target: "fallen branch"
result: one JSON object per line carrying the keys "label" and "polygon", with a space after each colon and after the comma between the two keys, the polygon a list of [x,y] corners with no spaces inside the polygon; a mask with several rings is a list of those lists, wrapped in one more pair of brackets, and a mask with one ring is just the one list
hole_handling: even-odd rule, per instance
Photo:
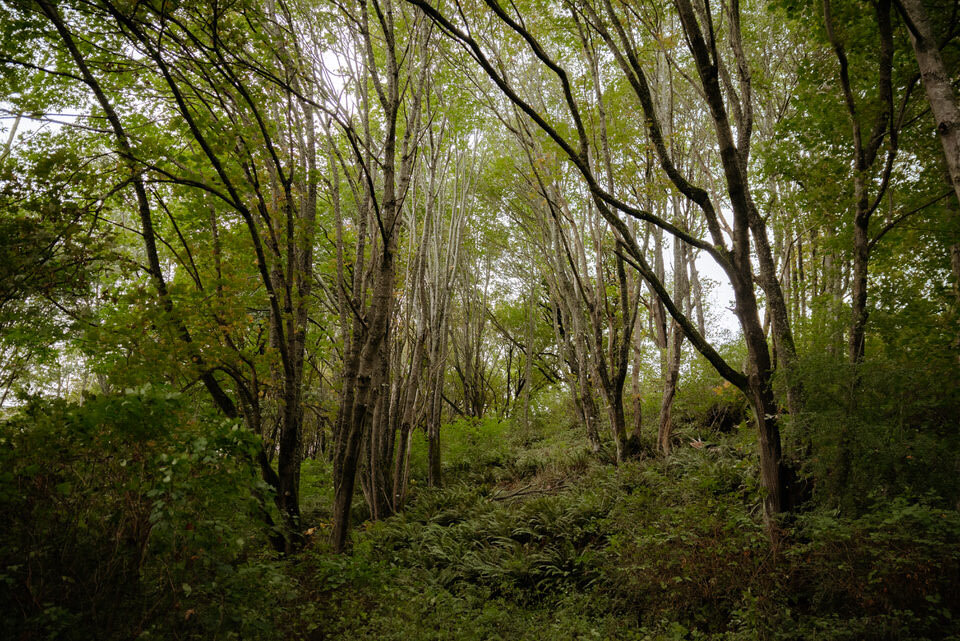
{"label": "fallen branch", "polygon": [[520,497],[541,494],[550,494],[566,488],[566,482],[560,482],[559,484],[545,487],[533,487],[532,483],[507,494],[494,494],[490,496],[490,500],[497,501],[504,501]]}

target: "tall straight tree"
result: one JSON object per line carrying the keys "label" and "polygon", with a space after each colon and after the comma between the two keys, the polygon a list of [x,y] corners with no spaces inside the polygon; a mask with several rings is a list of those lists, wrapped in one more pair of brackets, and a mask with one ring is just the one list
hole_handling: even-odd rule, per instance
{"label": "tall straight tree", "polygon": [[[394,309],[398,244],[403,224],[402,211],[416,166],[417,146],[422,126],[421,118],[430,65],[428,44],[431,25],[409,6],[395,6],[391,0],[361,0],[354,5],[341,7],[347,16],[360,67],[361,123],[357,127],[345,117],[338,118],[351,142],[363,188],[359,218],[368,218],[369,292],[364,281],[364,245],[358,245],[351,310],[354,317],[346,351],[335,453],[333,546],[338,550],[345,549],[354,490],[365,441],[370,474],[375,475],[370,498],[383,513],[393,506],[392,473],[394,434],[387,419],[387,400],[383,395],[389,373],[389,338]],[[375,121],[370,103],[376,103],[378,110]]]}

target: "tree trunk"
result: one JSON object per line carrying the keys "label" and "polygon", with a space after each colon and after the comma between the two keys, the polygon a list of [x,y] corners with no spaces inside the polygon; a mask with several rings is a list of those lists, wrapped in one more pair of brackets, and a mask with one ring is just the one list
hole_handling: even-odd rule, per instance
{"label": "tree trunk", "polygon": [[950,77],[946,70],[932,25],[922,0],[898,0],[898,7],[903,14],[907,25],[929,104],[936,123],[936,130],[941,142],[952,185],[959,202],[960,200],[960,113],[954,96]]}
{"label": "tree trunk", "polygon": [[681,360],[681,349],[683,341],[683,332],[674,324],[667,356],[667,368],[663,376],[663,389],[659,417],[657,442],[661,453],[666,456],[670,455],[672,432],[672,406],[677,387]]}
{"label": "tree trunk", "polygon": [[377,376],[378,354],[387,338],[388,324],[392,307],[395,273],[393,257],[394,247],[389,245],[382,249],[368,319],[368,330],[365,342],[360,353],[353,406],[347,423],[339,479],[335,479],[332,543],[338,552],[345,548],[353,496],[359,464],[362,441],[371,420],[378,393],[373,384]]}
{"label": "tree trunk", "polygon": [[[940,139],[951,184],[960,207],[960,109],[957,105],[950,76],[946,70],[932,25],[923,0],[898,0],[897,5],[906,22],[930,108],[935,120],[937,134]],[[960,307],[960,242],[951,246],[951,264],[954,280],[954,291],[958,307]],[[956,206],[950,209],[955,212],[959,211]],[[956,340],[960,344],[960,333]]]}

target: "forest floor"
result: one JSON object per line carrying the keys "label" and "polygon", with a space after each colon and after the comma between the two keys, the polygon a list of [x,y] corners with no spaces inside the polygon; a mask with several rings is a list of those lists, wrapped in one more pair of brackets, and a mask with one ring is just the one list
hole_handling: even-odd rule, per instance
{"label": "forest floor", "polygon": [[289,635],[311,639],[445,640],[686,639],[957,639],[960,577],[960,514],[936,501],[889,499],[852,516],[811,500],[806,509],[778,527],[775,544],[762,521],[753,431],[746,424],[726,434],[681,429],[681,445],[668,460],[648,454],[618,467],[589,452],[584,435],[570,429],[542,425],[524,431],[491,421],[459,423],[443,434],[444,488],[423,488],[426,465],[423,442],[414,443],[410,502],[402,514],[374,524],[358,512],[351,553],[334,555],[326,544],[330,509],[329,471],[323,463],[308,461],[302,483],[306,523],[316,524],[309,547],[288,569],[297,585]]}
{"label": "forest floor", "polygon": [[585,435],[562,420],[541,420],[526,428],[510,422],[460,420],[443,428],[443,488],[426,487],[426,447],[419,433],[412,444],[409,502],[398,515],[373,523],[358,496],[349,552],[337,555],[329,546],[331,496],[329,463],[306,460],[301,483],[303,520],[309,539],[304,549],[285,557],[272,552],[262,517],[262,486],[246,456],[260,446],[254,437],[229,420],[194,421],[179,396],[162,389],[144,388],[79,404],[37,402],[0,428],[0,639],[75,641],[100,640],[466,641],[679,640],[748,641],[960,639],[960,520],[947,441],[920,437],[865,447],[873,422],[858,432],[858,459],[841,491],[830,485],[830,421],[807,460],[827,463],[801,471],[801,477],[821,479],[802,508],[768,528],[763,521],[754,429],[728,420],[725,433],[707,430],[693,412],[684,412],[670,457],[657,456],[647,442],[636,459],[615,466],[608,452],[591,453]]}

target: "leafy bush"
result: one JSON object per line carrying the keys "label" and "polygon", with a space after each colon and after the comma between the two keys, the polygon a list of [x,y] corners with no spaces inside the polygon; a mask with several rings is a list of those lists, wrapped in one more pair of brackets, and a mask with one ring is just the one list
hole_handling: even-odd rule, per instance
{"label": "leafy bush", "polygon": [[773,544],[762,523],[756,502],[755,471],[749,458],[737,458],[735,449],[724,446],[716,453],[677,454],[669,464],[638,465],[620,478],[628,477],[629,494],[616,501],[601,531],[610,532],[609,545],[601,551],[601,576],[594,588],[610,595],[615,611],[634,613],[651,638],[700,638],[704,635],[727,639],[947,639],[955,628],[954,613],[960,611],[960,515],[936,497],[912,501],[903,498],[877,500],[856,517],[843,517],[838,511],[820,509],[798,514]]}
{"label": "leafy bush", "polygon": [[213,416],[191,417],[177,394],[148,386],[125,394],[86,399],[83,404],[34,400],[19,415],[0,425],[0,514],[5,526],[0,532],[0,626],[14,639],[202,638],[240,636],[269,637],[272,627],[265,613],[289,588],[277,566],[252,555],[264,546],[264,529],[249,515],[259,513],[264,492],[249,461],[258,446],[253,436],[233,423]]}
{"label": "leafy bush", "polygon": [[807,398],[805,412],[791,420],[787,435],[794,441],[809,443],[808,467],[815,480],[818,500],[825,505],[838,506],[853,515],[868,508],[876,497],[917,499],[932,491],[943,498],[945,505],[954,506],[960,497],[960,434],[957,430],[957,418],[960,414],[960,387],[953,358],[932,357],[922,364],[904,357],[879,354],[854,367],[834,361],[827,352],[804,360],[801,371]]}
{"label": "leafy bush", "polygon": [[770,544],[758,515],[753,462],[730,451],[727,455],[680,451],[666,463],[636,466],[632,474],[641,477],[629,494],[618,500],[604,526],[611,534],[604,556],[602,584],[622,610],[635,612],[640,622],[655,626],[662,619],[707,630],[726,630],[730,615],[748,590],[765,594],[769,589]]}
{"label": "leafy bush", "polygon": [[786,550],[787,574],[786,590],[796,596],[794,607],[804,627],[811,627],[820,620],[836,619],[846,621],[852,635],[835,638],[947,638],[957,627],[953,615],[960,610],[960,513],[937,507],[938,500],[908,501],[904,499],[878,501],[860,517],[843,519],[835,512],[819,512],[799,516],[794,534],[797,541]]}

